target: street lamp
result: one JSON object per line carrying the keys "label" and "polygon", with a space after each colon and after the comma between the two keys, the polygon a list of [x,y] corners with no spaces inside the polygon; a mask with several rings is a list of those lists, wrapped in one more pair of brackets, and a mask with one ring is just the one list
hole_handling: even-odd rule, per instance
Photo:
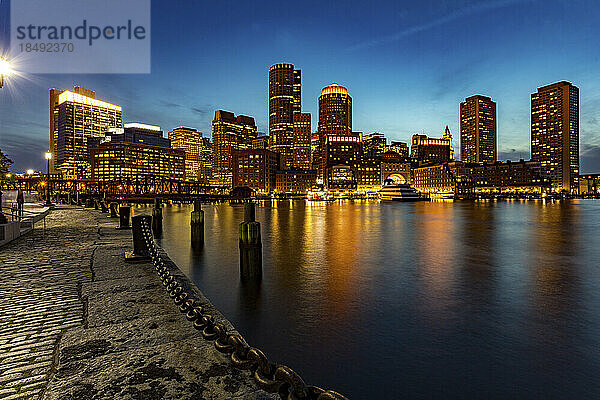
{"label": "street lamp", "polygon": [[10,74],[11,70],[10,63],[5,59],[1,57],[0,58],[0,88],[2,88],[4,83],[4,76],[8,76]]}
{"label": "street lamp", "polygon": [[50,152],[45,152],[45,158],[47,161],[47,175],[46,196],[46,206],[50,207],[52,204],[50,198],[50,161],[52,158],[52,153]]}

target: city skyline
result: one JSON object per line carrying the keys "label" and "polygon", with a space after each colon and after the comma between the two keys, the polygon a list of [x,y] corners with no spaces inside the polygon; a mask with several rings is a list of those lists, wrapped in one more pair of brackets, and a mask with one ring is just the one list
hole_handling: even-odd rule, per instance
{"label": "city skyline", "polygon": [[[241,34],[246,33],[252,38],[275,26],[271,19],[284,11],[270,11],[263,18],[258,15],[259,3],[251,13],[242,5],[230,9],[235,22],[245,12],[254,18],[248,32],[240,28],[229,34],[217,35],[223,28],[210,24],[197,46],[190,37],[169,48],[168,26],[174,14],[186,20],[180,4],[173,13],[157,2],[154,9],[153,71],[151,75],[45,75],[11,79],[3,91],[0,145],[15,161],[15,170],[43,167],[43,159],[37,159],[48,147],[48,88],[69,89],[74,84],[92,88],[101,94],[98,98],[123,106],[123,122],[137,121],[160,125],[166,132],[180,125],[192,127],[210,137],[212,116],[217,109],[255,117],[259,132],[268,132],[268,65],[284,62],[293,63],[302,73],[302,110],[312,114],[312,132],[317,128],[318,96],[322,88],[334,82],[346,87],[354,99],[353,128],[364,133],[381,132],[390,140],[409,142],[415,132],[439,137],[448,124],[454,137],[454,148],[459,149],[459,103],[474,94],[492,96],[498,107],[498,156],[500,160],[530,158],[530,95],[539,87],[566,79],[580,88],[581,173],[596,172],[600,167],[600,144],[597,106],[600,102],[600,83],[593,74],[599,60],[592,56],[591,23],[597,13],[591,2],[579,2],[583,7],[566,9],[557,2],[548,2],[542,7],[534,1],[525,2],[497,1],[482,7],[465,2],[455,8],[430,2],[420,8],[410,7],[399,10],[397,5],[390,4],[394,17],[386,18],[380,11],[372,10],[363,20],[373,22],[379,18],[383,23],[367,35],[361,28],[343,38],[326,35],[316,42],[316,32],[300,35],[299,19],[304,10],[290,19],[288,38],[277,30],[272,40],[225,54],[216,62],[209,56],[230,40],[239,44]],[[352,22],[362,21],[359,13],[350,9],[335,10],[324,5],[323,14],[312,19],[318,33],[332,32],[344,24],[334,21],[329,28],[320,23],[340,11]],[[478,22],[483,15],[493,20],[483,55],[473,50],[480,39],[475,39],[468,45],[460,44],[473,30],[486,24]],[[198,68],[187,68],[176,62],[178,56],[193,54],[194,49],[203,45],[209,38],[214,42],[203,54],[186,59],[191,65],[202,60]],[[579,25],[567,31],[565,24],[553,35],[548,24],[562,20],[562,16],[576,17]],[[554,59],[540,53],[552,40],[554,46],[568,56]],[[232,62],[233,53],[242,55],[254,52],[244,65]],[[538,20],[538,33],[524,27],[526,18],[533,24]],[[391,35],[391,25],[407,28]],[[491,32],[507,34],[501,39],[491,38]],[[510,42],[509,37],[522,39],[519,45]],[[452,32],[457,33],[452,40],[444,38]],[[545,31],[550,37],[539,42]],[[289,41],[297,41],[299,46],[289,46]],[[508,32],[516,22],[516,32]],[[166,21],[158,21],[157,15],[162,15]]]}

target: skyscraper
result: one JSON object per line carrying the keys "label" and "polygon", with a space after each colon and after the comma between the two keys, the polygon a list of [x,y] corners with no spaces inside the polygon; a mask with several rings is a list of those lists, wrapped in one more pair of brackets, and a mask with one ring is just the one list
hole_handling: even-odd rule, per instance
{"label": "skyscraper", "polygon": [[233,113],[221,110],[217,110],[212,123],[212,135],[213,141],[212,148],[213,164],[212,162],[213,175],[217,183],[223,185],[232,186],[232,167],[233,155],[235,151],[248,149],[252,147],[252,142],[257,136],[257,130],[254,118],[246,116],[240,115],[236,117]]}
{"label": "skyscraper", "polygon": [[442,164],[450,161],[450,154],[451,142],[444,138],[431,138],[421,134],[416,134],[412,136],[411,154],[411,158],[414,163],[419,166]]}
{"label": "skyscraper", "polygon": [[328,162],[326,144],[335,142],[339,143],[341,139],[333,139],[329,140],[328,137],[340,138],[352,136],[352,98],[349,96],[346,88],[335,83],[332,84],[322,89],[322,93],[319,99],[319,114],[318,129],[319,141],[316,153],[313,157],[313,168],[317,169],[319,178],[323,178]]}
{"label": "skyscraper", "polygon": [[[56,161],[58,137],[58,110],[57,108],[59,96],[65,91],[53,88],[49,90],[49,125],[50,129],[49,136],[49,142],[50,144],[49,149],[53,156],[50,161],[50,168],[52,173],[56,173],[55,165]],[[78,86],[74,86],[73,92],[91,98],[95,98],[95,92],[91,90]]]}
{"label": "skyscraper", "polygon": [[577,192],[578,188],[579,160],[579,89],[570,82],[564,81],[538,88],[537,93],[531,94],[531,157],[533,161],[539,161],[549,176],[553,190],[559,191],[564,190],[570,193]]}
{"label": "skyscraper", "polygon": [[282,168],[289,169],[293,167],[294,159],[294,117],[295,113],[299,113],[301,108],[301,74],[300,70],[295,70],[293,64],[275,64],[270,67],[269,72],[269,127],[270,149],[271,150],[280,154]]}
{"label": "skyscraper", "polygon": [[453,161],[454,161],[455,157],[455,153],[453,145],[453,139],[450,131],[448,125],[447,125],[443,134],[442,139],[449,141],[450,145],[450,160]]}
{"label": "skyscraper", "polygon": [[363,139],[363,145],[364,155],[368,157],[374,157],[384,153],[386,149],[387,141],[383,133],[375,132],[364,136]]}
{"label": "skyscraper", "polygon": [[469,97],[460,104],[460,130],[461,160],[465,162],[480,163],[493,163],[497,160],[496,130],[497,132],[496,115],[496,103],[489,97],[478,95]]}
{"label": "skyscraper", "polygon": [[187,180],[199,180],[203,158],[202,150],[203,144],[202,132],[199,132],[195,129],[181,126],[169,132],[169,138],[171,141],[171,148],[183,150],[185,154],[185,175]]}
{"label": "skyscraper", "polygon": [[[95,99],[91,91],[82,92],[88,95],[65,91],[58,95],[55,106],[56,116],[53,128],[57,131],[55,144],[56,148],[56,160],[55,169],[66,177],[81,179],[91,177],[90,156],[88,146],[88,139],[95,137],[103,137],[105,132],[112,128],[120,128],[122,121],[122,111],[120,106]],[[53,94],[51,90],[51,103]]]}
{"label": "skyscraper", "polygon": [[292,165],[294,169],[311,169],[311,113],[294,112],[294,136],[292,150],[293,148],[293,161]]}

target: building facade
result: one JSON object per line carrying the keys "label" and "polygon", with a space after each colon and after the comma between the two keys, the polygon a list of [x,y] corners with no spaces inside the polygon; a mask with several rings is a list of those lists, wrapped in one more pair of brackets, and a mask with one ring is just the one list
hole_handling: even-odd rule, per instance
{"label": "building facade", "polygon": [[429,138],[427,135],[416,134],[412,136],[411,155],[411,159],[416,166],[422,166],[440,164],[446,163],[450,161],[451,140],[436,138]]}
{"label": "building facade", "polygon": [[388,147],[387,146],[387,151],[392,152],[394,152],[405,158],[409,158],[409,151],[408,146],[406,142],[396,141],[392,141]]}
{"label": "building facade", "polygon": [[191,180],[200,180],[201,170],[203,166],[203,140],[202,133],[192,128],[188,128],[181,126],[170,131],[168,135],[171,142],[171,147],[175,149],[183,150],[185,154],[185,165],[186,179]]}
{"label": "building facade", "polygon": [[234,188],[239,187],[248,187],[262,194],[268,194],[275,190],[276,184],[276,172],[279,168],[280,162],[280,154],[266,149],[248,149],[234,152],[233,159],[233,168],[232,185]]}
{"label": "building facade", "polygon": [[279,193],[295,194],[302,195],[307,194],[315,184],[317,174],[315,170],[309,170],[304,169],[300,170],[281,170],[276,172],[276,192]]}
{"label": "building facade", "polygon": [[328,166],[336,165],[334,160],[328,159],[329,155],[335,153],[327,149],[327,145],[337,141],[343,141],[345,137],[350,137],[353,135],[352,128],[352,98],[349,96],[346,88],[334,83],[324,88],[323,88],[319,100],[318,142],[316,151],[313,155],[313,169],[317,169],[319,178],[324,179],[325,171]]}
{"label": "building facade", "polygon": [[383,133],[376,132],[363,136],[363,150],[366,157],[375,157],[381,154],[386,151],[387,141]]}
{"label": "building facade", "polygon": [[282,64],[272,65],[269,70],[269,126],[270,150],[279,153],[281,157],[282,168],[287,169],[292,168],[294,163],[294,122],[296,113],[300,113],[301,103],[301,70],[295,70],[293,64]]}
{"label": "building facade", "polygon": [[257,136],[257,129],[255,123],[254,118],[246,116],[240,115],[236,117],[233,113],[221,110],[217,110],[212,123],[212,165],[214,181],[217,185],[232,186],[232,170],[233,156],[235,151],[250,149],[254,140]]}
{"label": "building facade", "polygon": [[55,104],[56,117],[54,129],[58,130],[56,137],[55,169],[66,178],[83,179],[91,177],[90,155],[88,151],[88,138],[102,138],[110,128],[120,128],[122,123],[122,112],[121,107],[78,93],[65,91],[59,94]]}
{"label": "building facade", "polygon": [[[59,96],[65,91],[53,88],[49,90],[49,125],[50,129],[49,144],[49,149],[53,156],[50,162],[50,170],[52,174],[56,173],[56,160],[58,140],[58,110],[57,108]],[[78,86],[74,86],[73,93],[79,94],[91,98],[95,99],[95,91]]]}
{"label": "building facade", "polygon": [[489,97],[480,95],[476,95],[468,98],[460,104],[460,133],[461,161],[469,163],[494,163],[497,158],[497,133],[496,110],[496,103]]}
{"label": "building facade", "polygon": [[577,193],[578,189],[579,163],[579,89],[571,83],[564,81],[538,88],[537,92],[531,95],[531,157],[533,161],[539,161],[548,174],[554,191],[565,191],[569,193]]}
{"label": "building facade", "polygon": [[144,182],[148,180],[165,179],[183,180],[185,176],[185,151],[175,149],[121,141],[101,143],[98,147],[91,150],[92,178],[99,181]]}
{"label": "building facade", "polygon": [[294,112],[294,136],[292,150],[293,148],[293,158],[292,167],[295,169],[311,169],[311,113]]}

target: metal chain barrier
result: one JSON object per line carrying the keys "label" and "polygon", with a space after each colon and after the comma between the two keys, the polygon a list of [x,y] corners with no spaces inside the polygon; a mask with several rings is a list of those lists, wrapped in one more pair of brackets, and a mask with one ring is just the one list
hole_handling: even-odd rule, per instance
{"label": "metal chain barrier", "polygon": [[215,348],[221,353],[230,355],[230,361],[235,368],[249,371],[258,387],[266,392],[278,394],[281,399],[294,400],[339,400],[347,398],[334,391],[322,389],[318,387],[307,385],[295,371],[284,365],[272,363],[261,350],[250,346],[239,333],[228,333],[225,325],[221,322],[216,321],[215,317],[206,311],[199,305],[197,300],[191,297],[173,275],[168,270],[153,239],[149,224],[143,219],[142,224],[142,233],[153,262],[156,273],[165,287],[168,294],[180,310],[207,341],[214,341]]}

